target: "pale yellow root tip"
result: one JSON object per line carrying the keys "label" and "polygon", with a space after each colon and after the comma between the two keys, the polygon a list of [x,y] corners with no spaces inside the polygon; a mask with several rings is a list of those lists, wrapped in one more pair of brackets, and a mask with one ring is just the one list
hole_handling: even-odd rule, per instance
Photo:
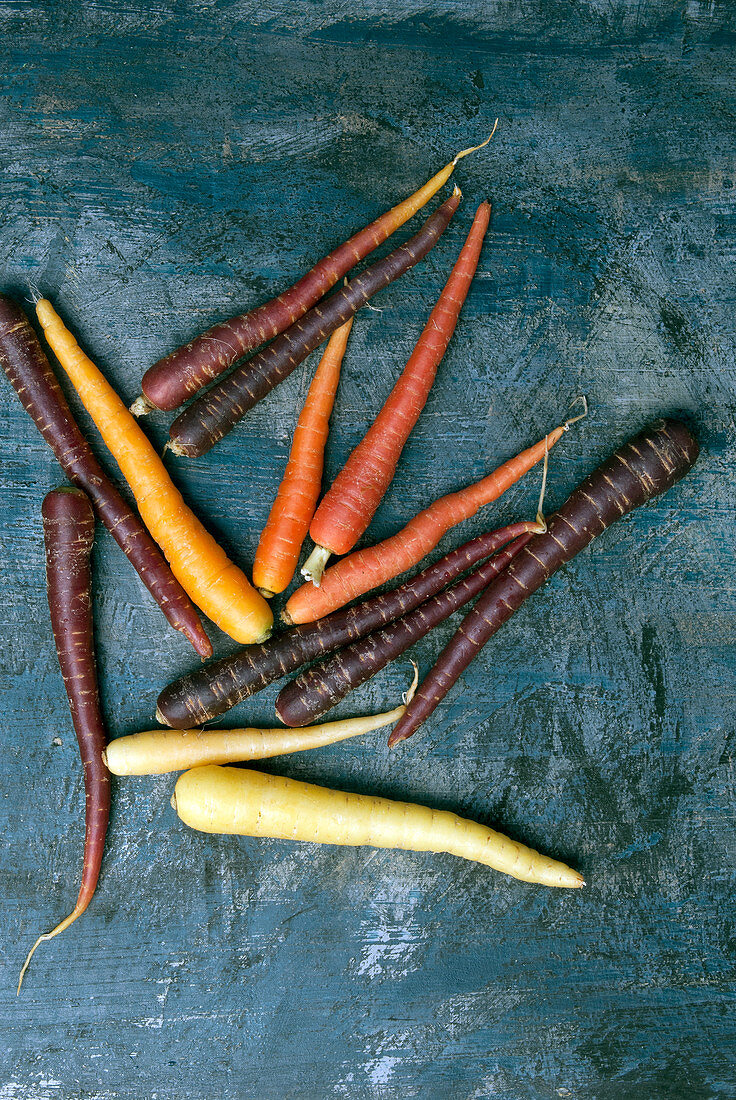
{"label": "pale yellow root tip", "polygon": [[51,931],[38,937],[28,954],[21,970],[16,995],[19,995],[22,983],[32,957],[39,945],[43,942],[53,938],[62,932],[74,922],[83,910],[76,908]]}
{"label": "pale yellow root tip", "polygon": [[584,418],[588,415],[589,409],[586,396],[584,395],[580,395],[574,399],[570,407],[573,408],[578,404],[582,404],[583,410],[582,412],[574,417],[570,418],[564,423],[563,427],[565,431],[569,430],[570,426],[575,423]]}
{"label": "pale yellow root tip", "polygon": [[142,393],[131,405],[129,411],[136,417],[144,416],[150,413],[155,407]]}
{"label": "pale yellow root tip", "polygon": [[468,148],[459,152],[454,158],[452,162],[453,166],[457,164],[459,160],[483,148],[488,145],[495,133],[498,125],[498,118],[496,118],[491,132],[487,139],[481,143],[473,147]]}
{"label": "pale yellow root tip", "polygon": [[320,587],[323,574],[328,560],[331,555],[331,551],[324,547],[319,545],[315,546],[301,570],[301,574],[307,581],[311,581],[315,587]]}

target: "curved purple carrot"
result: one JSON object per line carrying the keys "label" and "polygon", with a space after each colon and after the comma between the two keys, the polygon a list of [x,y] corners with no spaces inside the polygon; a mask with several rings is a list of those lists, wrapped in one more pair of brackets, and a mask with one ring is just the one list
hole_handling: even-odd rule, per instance
{"label": "curved purple carrot", "polygon": [[647,429],[623,446],[576,489],[557,513],[549,520],[547,532],[532,539],[506,571],[490,585],[443,651],[389,737],[390,747],[410,737],[431,714],[486,642],[546,580],[614,522],[635,508],[667,490],[686,474],[696,460],[699,450],[698,443],[683,423],[673,420],[663,420]]}
{"label": "curved purple carrot", "polygon": [[202,395],[173,421],[170,432],[173,453],[195,457],[205,454],[234,427],[251,408],[284,379],[338,328],[344,324],[377,293],[421,260],[439,240],[458,206],[461,195],[456,187],[453,193],[410,240],[367,268],[330,297],[313,308],[267,346]]}
{"label": "curved purple carrot", "polygon": [[342,608],[320,620],[292,628],[263,643],[246,646],[229,656],[198,669],[165,688],[158,698],[157,718],[162,725],[185,729],[205,724],[274,681],[298,669],[305,664],[363,636],[410,612],[462,574],[512,540],[538,529],[536,523],[520,522],[477,537],[449,553],[394,590],[370,598],[349,608]]}
{"label": "curved purple carrot", "polygon": [[142,383],[142,395],[130,410],[139,416],[154,407],[163,410],[173,410],[255,348],[282,333],[308,311],[353,268],[426,205],[448,180],[459,160],[487,145],[496,129],[495,124],[491,135],[481,144],[462,151],[416,192],[356,233],[313,266],[311,270],[285,291],[257,308],[218,324],[155,363],[145,374]]}
{"label": "curved purple carrot", "polygon": [[212,656],[212,647],[193,605],[173,575],[163,556],[141,521],[124,500],[98,462],[77,424],[35,333],[22,309],[9,298],[0,294],[0,364],[25,408],[72,483],[85,491],[92,500],[98,515],[139,574],[142,580],[172,626],[186,636],[201,657]]}
{"label": "curved purple carrot", "polygon": [[46,555],[47,591],[54,639],[83,765],[86,800],[84,856],[81,884],[75,906],[71,913],[50,932],[39,937],[29,953],[20,974],[18,993],[31,958],[38,945],[62,932],[86,910],[94,894],[99,875],[110,809],[110,775],[102,755],[108,741],[100,709],[93,642],[90,559],[94,536],[94,513],[88,497],[79,489],[66,487],[51,491],[43,501],[42,512]]}
{"label": "curved purple carrot", "polygon": [[451,615],[481,593],[495,577],[501,573],[532,537],[531,533],[520,537],[467,577],[423,603],[410,613],[396,620],[389,625],[350,644],[326,660],[301,673],[282,689],[276,701],[276,715],[286,725],[292,727],[307,725],[326,713],[349,693],[376,674],[389,663]]}

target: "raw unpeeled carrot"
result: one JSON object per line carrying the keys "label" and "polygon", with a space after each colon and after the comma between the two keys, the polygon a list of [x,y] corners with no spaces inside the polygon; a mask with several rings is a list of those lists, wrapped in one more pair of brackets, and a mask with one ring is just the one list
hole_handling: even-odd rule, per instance
{"label": "raw unpeeled carrot", "polygon": [[405,367],[381,410],[319,504],[308,530],[315,546],[301,571],[303,576],[318,586],[330,555],[348,553],[365,531],[393,478],[402,450],[426,403],[438,369],[455,329],[461,309],[475,274],[490,217],[490,204],[484,201],[479,207],[460,254]]}
{"label": "raw unpeeled carrot", "polygon": [[253,582],[266,599],[286,589],[294,574],[303,542],[306,536],[319,498],[324,462],[324,451],[342,363],[353,322],[352,317],[332,334],[311,384],[295,430],[291,450],[284,475],[259,542],[253,565]]}
{"label": "raw unpeeled carrot", "polygon": [[317,658],[322,657],[408,613],[462,574],[512,540],[529,532],[535,526],[527,522],[520,522],[479,536],[447,554],[412,578],[393,590],[371,597],[359,604],[341,609],[322,619],[283,631],[263,643],[244,647],[236,652],[200,668],[169,685],[159,694],[156,718],[163,725],[186,729],[209,722],[271,683]]}
{"label": "raw unpeeled carrot", "polygon": [[698,443],[685,425],[676,420],[662,420],[641,433],[622,447],[579,486],[549,522],[546,533],[535,536],[503,574],[491,583],[443,651],[388,740],[390,746],[410,737],[434,710],[487,641],[550,576],[587,546],[613,523],[635,508],[667,490],[686,474],[698,457]]}
{"label": "raw unpeeled carrot", "polygon": [[321,618],[364,593],[408,570],[433,549],[448,530],[460,522],[473,516],[483,506],[497,499],[543,458],[577,417],[556,428],[539,442],[503,464],[484,479],[459,491],[441,498],[422,511],[398,533],[380,543],[349,555],[327,569],[318,588],[309,583],[302,585],[288,600],[283,613],[284,620],[291,624],[307,623]]}
{"label": "raw unpeeled carrot", "polygon": [[39,944],[56,936],[70,926],[88,907],[96,889],[101,865],[110,809],[110,777],[102,756],[107,738],[100,707],[93,641],[90,558],[94,537],[94,513],[88,497],[80,489],[68,487],[52,491],[43,500],[42,513],[46,555],[47,591],[54,640],[82,760],[86,798],[84,856],[81,883],[76,903],[71,913],[50,932],[40,936],[31,948],[20,973],[18,993],[31,958]]}
{"label": "raw unpeeled carrot", "polygon": [[394,723],[402,716],[418,682],[416,665],[414,679],[402,705],[388,712],[327,723],[297,730],[279,728],[265,729],[199,730],[152,730],[118,738],[110,742],[105,753],[105,762],[112,773],[118,775],[143,775],[162,774],[210,764],[224,764],[263,759],[325,746],[368,733]]}
{"label": "raw unpeeled carrot", "polygon": [[491,135],[481,144],[460,152],[419,190],[354,235],[319,262],[295,284],[277,297],[254,309],[215,326],[154,364],[145,374],[142,383],[143,396],[134,403],[133,410],[137,416],[153,408],[173,410],[256,347],[277,336],[291,326],[324,296],[350,270],[425,206],[449,179],[459,160],[487,145],[496,129],[497,119]]}
{"label": "raw unpeeled carrot", "polygon": [[[320,718],[349,693],[364,683],[454,613],[480,594],[496,576],[502,572],[533,535],[529,533],[517,539],[465,578],[423,603],[417,608],[386,626],[355,641],[302,672],[281,690],[275,704],[276,714],[285,725],[292,727],[304,727]],[[536,531],[543,529],[537,524]]]}
{"label": "raw unpeeled carrot", "polygon": [[98,515],[135,569],[171,625],[184,634],[202,658],[212,656],[212,647],[191,601],[173,575],[163,556],[138,516],[134,513],[98,462],[75,420],[35,332],[22,309],[10,299],[0,294],[0,364],[26,410],[71,482],[90,497]]}
{"label": "raw unpeeled carrot", "polygon": [[249,360],[240,364],[225,378],[219,380],[176,418],[170,427],[171,451],[192,457],[205,454],[234,427],[251,408],[281,382],[341,325],[367,304],[372,296],[398,278],[426,256],[443,234],[456,210],[462,195],[456,187],[454,192],[426,221],[419,231],[408,241],[362,271],[338,291],[319,304]]}
{"label": "raw unpeeled carrot", "polygon": [[347,793],[249,769],[211,766],[186,771],[177,781],[171,804],[180,818],[188,827],[209,833],[266,837],[342,845],[367,845],[382,848],[449,853],[485,865],[524,881],[557,887],[579,888],[586,884],[581,875],[564,864],[543,855],[491,829],[448,812],[374,796]]}
{"label": "raw unpeeled carrot", "polygon": [[49,343],[118,464],[133,493],[144,523],[165,554],[174,575],[194,601],[217,625],[235,640],[243,644],[264,639],[270,631],[273,617],[267,602],[255,590],[187,506],[171,480],[160,458],[134,418],[97,368],[81,349],[52,306],[45,298],[36,304],[37,315]]}

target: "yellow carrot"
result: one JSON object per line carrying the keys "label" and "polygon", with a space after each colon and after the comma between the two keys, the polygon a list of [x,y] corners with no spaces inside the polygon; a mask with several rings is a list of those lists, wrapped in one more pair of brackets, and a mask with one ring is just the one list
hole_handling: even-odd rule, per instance
{"label": "yellow carrot", "polygon": [[192,769],[178,778],[171,804],[185,825],[203,832],[268,837],[344,845],[370,845],[374,847],[450,853],[491,867],[518,879],[550,886],[578,888],[585,884],[581,876],[569,867],[481,825],[448,812],[367,795],[350,794],[249,769],[209,766]]}
{"label": "yellow carrot", "polygon": [[147,731],[114,739],[108,744],[103,757],[110,771],[117,775],[146,775],[161,774],[209,764],[223,764],[262,759],[324,746],[361,735],[394,723],[403,715],[407,707],[403,705],[390,711],[375,715],[331,722],[299,729],[282,728],[260,729],[249,728],[226,730],[179,730],[167,729]]}
{"label": "yellow carrot", "polygon": [[240,569],[233,563],[188,507],[171,480],[160,458],[135,419],[98,369],[81,349],[52,306],[45,298],[36,304],[37,315],[50,345],[118,464],[133,493],[143,521],[169,562],[173,574],[193,601],[224,631],[242,645],[262,640],[270,633],[272,614],[268,604],[250,584]]}

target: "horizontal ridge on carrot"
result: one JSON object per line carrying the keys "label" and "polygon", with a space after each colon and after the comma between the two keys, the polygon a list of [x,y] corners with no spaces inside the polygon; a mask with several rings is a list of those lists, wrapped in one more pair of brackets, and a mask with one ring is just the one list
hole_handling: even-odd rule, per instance
{"label": "horizontal ridge on carrot", "polygon": [[501,573],[540,528],[538,524],[530,525],[531,531],[517,539],[464,579],[426,601],[413,611],[388,625],[338,650],[335,654],[304,671],[282,689],[276,701],[276,714],[289,727],[303,727],[321,717],[349,693],[365,682],[459,609],[480,594],[497,575]]}
{"label": "horizontal ridge on carrot", "polygon": [[382,408],[321,501],[313,517],[309,533],[316,546],[301,571],[303,576],[318,586],[330,554],[347,554],[365,531],[393,478],[402,450],[423,409],[435,379],[438,367],[446,351],[477,268],[481,250],[490,219],[490,205],[486,202],[480,204],[460,254],[405,367]]}
{"label": "horizontal ridge on carrot", "polygon": [[145,524],[162,549],[176,578],[202,611],[237,642],[246,643],[261,640],[270,632],[273,616],[267,603],[189,509],[171,480],[160,458],[135,419],[98,369],[81,349],[52,306],[45,298],[36,304],[37,315],[49,343],[118,464],[133,494]]}
{"label": "horizontal ridge on carrot", "polygon": [[255,348],[285,331],[312,307],[354,267],[425,206],[449,179],[459,160],[487,145],[496,129],[497,121],[485,142],[461,152],[417,191],[354,235],[322,259],[304,276],[286,291],[257,308],[218,324],[157,362],[145,374],[142,383],[142,397],[135,402],[132,410],[138,415],[154,408],[172,411]]}
{"label": "horizontal ridge on carrot", "polygon": [[555,429],[536,444],[503,464],[481,481],[439,499],[419,513],[401,531],[378,544],[354,552],[326,569],[319,587],[308,583],[301,586],[288,600],[283,613],[284,620],[290,624],[303,624],[323,617],[361,595],[401,574],[422,560],[452,527],[476,514],[481,507],[496,500],[546,455],[573,422],[580,417],[575,417]]}
{"label": "horizontal ridge on carrot", "polygon": [[491,583],[443,651],[389,738],[390,747],[410,737],[433,712],[458,678],[484,645],[521,605],[557,571],[618,519],[670,488],[689,471],[698,456],[698,443],[685,425],[676,420],[663,420],[644,431],[623,446],[580,485],[549,521],[547,532],[534,537],[503,574]]}
{"label": "horizontal ridge on carrot", "polygon": [[260,538],[253,565],[253,583],[266,599],[286,590],[294,574],[301,549],[319,498],[324,464],[324,452],[329,430],[329,424],[353,318],[332,333],[311,384],[295,430],[289,457],[284,475]]}
{"label": "horizontal ridge on carrot", "polygon": [[418,672],[414,665],[414,680],[405,696],[404,704],[385,713],[337,721],[295,730],[282,728],[260,729],[203,730],[199,729],[177,730],[168,729],[147,731],[114,739],[110,742],[104,755],[106,763],[112,773],[118,775],[143,775],[162,774],[210,764],[224,764],[256,760],[322,747],[365,734],[392,724],[402,716],[418,682]]}
{"label": "horizontal ridge on carrot", "polygon": [[202,658],[212,656],[212,647],[191,601],[172,573],[160,550],[138,516],[132,510],[98,462],[75,420],[57,379],[35,333],[22,309],[9,298],[0,294],[0,364],[24,407],[71,482],[90,497],[98,515],[139,575],[172,627],[185,635]]}
{"label": "horizontal ridge on carrot", "polygon": [[178,416],[170,427],[170,449],[176,454],[196,457],[206,453],[233,428],[252,407],[288,376],[313,351],[369,301],[372,296],[398,278],[426,256],[443,234],[456,210],[462,195],[456,187],[453,193],[410,240],[359,273],[342,288],[313,308],[271,343],[217,382]]}
{"label": "horizontal ridge on carrot", "polygon": [[235,653],[196,670],[166,687],[158,697],[157,720],[163,725],[185,729],[207,723],[274,681],[297,670],[303,665],[357,639],[411,611],[474,565],[491,555],[508,542],[527,533],[532,525],[521,522],[476,537],[443,557],[395,589],[370,598],[357,605],[342,609],[318,621],[289,629],[258,645],[247,646]]}
{"label": "horizontal ridge on carrot", "polygon": [[171,804],[179,817],[190,828],[209,833],[274,838],[332,844],[449,853],[487,866],[523,881],[554,887],[580,888],[585,885],[581,875],[564,864],[543,855],[495,831],[450,812],[374,796],[347,793],[246,768],[208,766],[190,770],[178,778]]}
{"label": "horizontal ridge on carrot", "polygon": [[94,540],[94,514],[89,498],[78,488],[64,487],[48,493],[42,505],[42,511],[47,573],[47,592],[54,639],[83,765],[85,793],[85,834],[82,876],[76,904],[70,914],[50,932],[40,936],[31,949],[20,973],[18,993],[32,956],[40,943],[53,938],[71,925],[88,907],[96,889],[102,860],[110,809],[110,777],[102,755],[108,739],[101,712],[94,651],[90,557]]}

